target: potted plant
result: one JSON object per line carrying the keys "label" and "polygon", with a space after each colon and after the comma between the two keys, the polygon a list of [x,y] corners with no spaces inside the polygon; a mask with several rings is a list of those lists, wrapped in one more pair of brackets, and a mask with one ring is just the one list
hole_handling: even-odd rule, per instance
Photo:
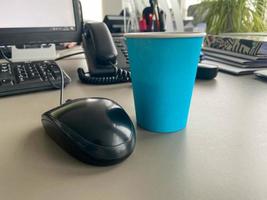
{"label": "potted plant", "polygon": [[195,24],[202,20],[207,23],[207,33],[212,34],[226,33],[233,32],[262,32],[267,30],[265,18],[266,11],[267,5],[267,0],[203,0],[196,9],[195,16]]}

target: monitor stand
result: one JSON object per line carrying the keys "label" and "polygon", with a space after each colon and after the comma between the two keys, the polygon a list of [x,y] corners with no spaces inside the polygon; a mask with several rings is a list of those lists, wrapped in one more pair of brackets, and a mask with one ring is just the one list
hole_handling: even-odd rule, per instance
{"label": "monitor stand", "polygon": [[45,44],[41,45],[36,46],[36,45],[25,46],[22,48],[18,48],[14,46],[11,47],[11,51],[12,59],[10,59],[14,62],[27,62],[38,61],[51,60],[55,60],[57,56],[56,51],[56,45],[54,44]]}

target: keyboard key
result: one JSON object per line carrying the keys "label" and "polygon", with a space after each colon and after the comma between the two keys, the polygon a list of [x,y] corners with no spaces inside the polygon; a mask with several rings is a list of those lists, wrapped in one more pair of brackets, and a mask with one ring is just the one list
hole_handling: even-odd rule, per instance
{"label": "keyboard key", "polygon": [[1,85],[4,86],[12,86],[13,84],[12,80],[8,79],[5,79],[1,80]]}
{"label": "keyboard key", "polygon": [[120,48],[123,47],[124,47],[124,45],[120,43],[116,45],[116,46]]}
{"label": "keyboard key", "polygon": [[21,85],[29,85],[38,84],[43,80],[39,79],[21,79],[19,83]]}

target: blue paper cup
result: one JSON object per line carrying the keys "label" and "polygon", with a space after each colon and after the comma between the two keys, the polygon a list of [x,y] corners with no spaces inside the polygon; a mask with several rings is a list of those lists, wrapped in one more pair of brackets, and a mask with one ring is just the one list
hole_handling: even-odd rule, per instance
{"label": "blue paper cup", "polygon": [[198,63],[202,44],[205,33],[131,33],[125,35],[127,40],[131,70],[136,116],[138,125],[142,128],[153,132],[168,133],[180,131],[186,127],[192,94],[195,81]]}

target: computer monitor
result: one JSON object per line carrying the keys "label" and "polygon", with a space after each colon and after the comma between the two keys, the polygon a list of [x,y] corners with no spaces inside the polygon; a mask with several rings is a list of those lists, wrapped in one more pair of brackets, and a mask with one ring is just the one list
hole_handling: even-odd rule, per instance
{"label": "computer monitor", "polygon": [[14,45],[37,44],[62,43],[63,42],[81,42],[82,20],[81,8],[79,0],[29,0],[25,1],[19,0],[2,0],[1,3],[0,32],[0,46]]}

